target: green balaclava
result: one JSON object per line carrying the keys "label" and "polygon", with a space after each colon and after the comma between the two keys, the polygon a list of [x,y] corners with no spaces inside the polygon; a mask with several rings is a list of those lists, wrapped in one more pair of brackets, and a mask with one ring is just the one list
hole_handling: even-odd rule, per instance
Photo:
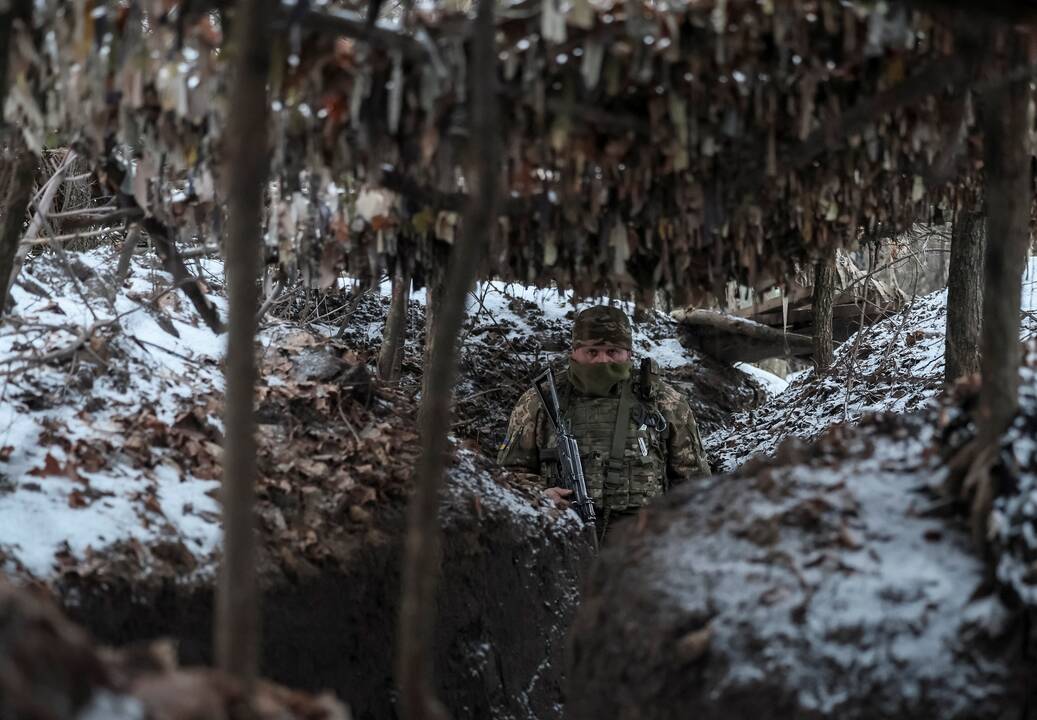
{"label": "green balaclava", "polygon": [[[632,335],[630,323],[625,313],[618,308],[605,306],[595,306],[582,311],[576,316],[573,327],[572,342],[573,349],[592,345],[605,344],[628,350],[632,349]],[[609,396],[616,385],[630,377],[632,363],[577,363],[570,360],[570,377],[575,389],[582,394],[599,397]]]}
{"label": "green balaclava", "polygon": [[574,388],[581,394],[596,397],[605,397],[609,396],[616,384],[630,378],[631,362],[585,363],[578,363],[570,360],[570,377]]}

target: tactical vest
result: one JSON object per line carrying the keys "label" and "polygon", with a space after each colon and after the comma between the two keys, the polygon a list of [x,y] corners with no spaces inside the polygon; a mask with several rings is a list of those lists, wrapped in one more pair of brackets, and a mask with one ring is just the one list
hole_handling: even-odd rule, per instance
{"label": "tactical vest", "polygon": [[[597,509],[618,512],[640,508],[652,498],[663,493],[666,486],[666,450],[669,428],[659,431],[653,427],[643,427],[635,422],[639,405],[652,411],[656,410],[655,403],[641,399],[631,388],[631,411],[627,415],[620,459],[613,459],[617,415],[622,397],[586,397],[578,395],[568,389],[562,393],[562,410],[578,443],[588,490]],[[556,441],[552,433],[547,432],[539,439],[541,476],[551,485],[558,479]]]}

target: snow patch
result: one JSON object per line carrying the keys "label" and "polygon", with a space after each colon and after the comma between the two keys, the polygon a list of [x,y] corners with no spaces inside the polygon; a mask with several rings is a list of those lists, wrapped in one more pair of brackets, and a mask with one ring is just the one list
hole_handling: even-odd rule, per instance
{"label": "snow patch", "polygon": [[743,362],[737,362],[733,366],[752,377],[763,386],[769,397],[773,397],[779,395],[787,389],[789,382],[778,376],[749,363]]}
{"label": "snow patch", "polygon": [[[731,471],[755,455],[771,455],[785,439],[792,437],[808,440],[816,438],[834,424],[858,422],[864,415],[881,412],[906,413],[926,407],[943,390],[947,290],[915,298],[902,312],[863,329],[837,347],[832,368],[825,374],[812,369],[791,375],[785,389],[761,407],[735,416],[729,425],[704,438],[707,451],[716,459],[721,471]],[[1036,279],[1024,283],[1021,338],[1025,339],[1037,333],[1037,283]],[[1031,258],[1026,276],[1037,278],[1037,261]]]}
{"label": "snow patch", "polygon": [[[0,448],[9,448],[0,469],[0,553],[6,570],[20,569],[39,579],[49,578],[59,567],[59,556],[80,557],[124,540],[182,542],[199,558],[211,558],[220,542],[219,507],[211,496],[219,483],[197,478],[161,461],[153,468],[136,466],[123,452],[126,422],[148,410],[158,421],[172,425],[185,400],[198,391],[223,390],[221,363],[226,341],[205,327],[189,302],[177,290],[162,294],[172,283],[171,275],[151,267],[141,255],[132,258],[130,276],[118,289],[113,286],[116,254],[109,248],[69,254],[79,279],[73,282],[54,257],[47,253],[29,261],[22,277],[51,295],[43,298],[16,284],[12,292],[16,305],[0,338],[0,364],[9,371],[0,390]],[[110,450],[98,459],[105,467],[93,470],[76,462],[68,450],[78,442]],[[69,348],[82,329],[107,323],[80,348],[70,352],[55,366],[39,359]],[[225,315],[225,299],[211,294],[210,298]],[[220,265],[207,260],[208,270],[220,272]]]}

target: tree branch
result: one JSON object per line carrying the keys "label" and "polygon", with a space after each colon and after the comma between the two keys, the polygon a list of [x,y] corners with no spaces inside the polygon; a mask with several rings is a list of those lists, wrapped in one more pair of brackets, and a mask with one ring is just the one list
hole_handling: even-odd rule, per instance
{"label": "tree branch", "polygon": [[145,217],[141,224],[153,241],[167,271],[172,277],[174,282],[182,287],[184,293],[192,303],[207,326],[217,335],[223,332],[227,329],[219,315],[219,310],[211,302],[202,288],[201,280],[191,274],[179,253],[173,240],[169,228],[154,217]]}

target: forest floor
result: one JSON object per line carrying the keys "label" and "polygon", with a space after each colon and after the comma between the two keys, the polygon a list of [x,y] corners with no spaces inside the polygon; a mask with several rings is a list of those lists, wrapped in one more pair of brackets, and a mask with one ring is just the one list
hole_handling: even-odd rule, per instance
{"label": "forest floor", "polygon": [[[854,424],[867,415],[882,412],[909,413],[930,405],[943,388],[945,330],[947,293],[943,290],[912,299],[901,312],[865,328],[837,347],[833,366],[823,374],[811,369],[789,376],[787,388],[759,406],[732,416],[726,425],[709,434],[704,440],[719,471],[732,471],[754,455],[772,455],[781,444],[791,437],[807,442],[816,439],[829,428],[842,423]],[[1021,337],[1024,341],[1037,335],[1037,262],[1031,262],[1024,279],[1022,330]]]}
{"label": "forest floor", "polygon": [[[47,253],[31,258],[12,293],[15,303],[0,339],[0,571],[21,581],[49,587],[100,636],[123,642],[156,633],[178,634],[183,652],[195,662],[204,660],[218,547],[224,339],[209,331],[150,254],[134,255],[126,279],[116,278],[117,249],[104,247],[59,258]],[[258,337],[260,574],[271,594],[271,657],[293,657],[307,637],[306,654],[279,668],[284,682],[334,688],[367,718],[388,716],[392,660],[384,642],[372,650],[370,633],[391,633],[400,536],[409,480],[419,450],[415,430],[424,337],[424,292],[412,295],[400,385],[379,384],[372,376],[389,304],[389,284],[369,290],[346,283],[330,294],[293,293],[274,300]],[[739,370],[683,349],[673,319],[659,311],[635,329],[635,352],[653,357],[694,406],[714,467],[760,478],[766,494],[773,464],[746,459],[778,454],[774,472],[809,478],[841,463],[844,481],[822,479],[849,498],[841,511],[808,486],[785,526],[834,513],[842,517],[829,535],[828,559],[802,575],[824,584],[830,559],[872,545],[879,558],[850,558],[840,570],[863,561],[883,594],[902,573],[892,571],[900,554],[951,544],[947,552],[963,553],[960,527],[923,528],[921,537],[857,523],[854,507],[873,501],[928,518],[944,476],[936,459],[962,445],[972,431],[966,395],[940,399],[946,293],[933,293],[841,345],[830,373],[801,372],[787,383],[754,368]],[[575,308],[570,297],[553,291],[493,282],[480,284],[471,295],[462,340],[453,429],[454,457],[443,507],[450,561],[444,582],[460,600],[440,609],[451,639],[442,662],[461,680],[445,690],[455,706],[498,718],[559,718],[560,638],[576,609],[586,559],[577,546],[578,526],[572,513],[557,511],[536,488],[495,470],[493,459],[516,400],[548,363],[561,367]],[[997,576],[1020,596],[1031,592],[1032,514],[1026,501],[1034,483],[1032,441],[1033,398],[1028,395],[1005,457],[1014,491],[1000,498],[996,516]],[[738,518],[751,545],[768,540],[776,518],[763,502]],[[221,264],[203,259],[194,265],[221,314],[227,312]],[[1026,281],[1024,338],[1037,331],[1033,268]],[[932,588],[975,580],[976,558],[947,565],[970,568],[955,580],[951,571]],[[889,440],[901,455],[873,450]],[[349,641],[328,643],[330,627]],[[313,659],[345,657],[344,666]],[[908,413],[899,425],[881,418]],[[507,597],[482,597],[491,588]],[[522,627],[538,627],[536,641]],[[351,614],[340,612],[348,594]],[[811,451],[801,443],[820,439]]]}
{"label": "forest floor", "polygon": [[[59,259],[49,252],[30,259],[12,293],[15,305],[0,339],[0,497],[0,566],[9,573],[42,580],[68,572],[80,574],[118,559],[128,572],[169,574],[184,579],[212,574],[220,535],[218,497],[222,432],[223,338],[209,331],[152,256],[135,254],[124,282],[115,278],[116,249],[103,247]],[[372,371],[388,310],[389,286],[372,289],[349,286],[310,302],[304,294],[284,295],[263,321],[259,339],[260,514],[272,540],[263,562],[294,573],[299,565],[340,558],[357,535],[377,539],[380,508],[399,505],[418,449],[415,428],[424,336],[424,291],[415,292],[410,303],[402,380],[398,388],[375,383]],[[565,355],[574,307],[570,297],[552,291],[492,282],[481,284],[469,298],[470,313],[463,329],[453,438],[475,468],[490,469],[514,404],[545,364]],[[758,404],[769,395],[757,378],[783,383],[765,373],[749,374],[685,350],[678,344],[673,320],[658,311],[635,329],[635,351],[658,361],[671,381],[688,393],[704,434],[718,430],[732,413]],[[195,266],[219,312],[226,313],[222,268],[217,261],[201,260]]]}
{"label": "forest floor", "polygon": [[[0,339],[0,572],[22,583],[50,589],[70,615],[105,642],[121,644],[163,635],[176,636],[182,662],[206,663],[211,645],[211,590],[219,552],[224,337],[212,334],[150,253],[133,255],[125,279],[117,276],[118,249],[101,247],[60,258],[48,252],[29,258],[12,293],[15,303]],[[389,718],[392,698],[391,645],[383,641],[393,633],[405,501],[419,448],[415,432],[424,336],[424,292],[416,292],[410,304],[402,381],[395,387],[372,378],[389,303],[388,285],[369,290],[346,283],[336,291],[319,295],[296,292],[276,299],[261,323],[257,346],[259,572],[264,594],[264,667],[276,680],[309,689],[331,688],[350,703],[357,718]],[[471,296],[462,338],[453,440],[454,456],[442,505],[445,553],[438,665],[444,668],[443,698],[475,715],[542,720],[560,716],[561,642],[578,602],[580,579],[588,563],[575,514],[558,510],[534,487],[495,469],[494,458],[515,401],[547,363],[563,363],[574,309],[569,297],[531,288],[485,282]],[[705,432],[768,396],[759,378],[681,348],[672,319],[658,312],[636,333],[637,351],[656,358],[668,378],[689,395]],[[221,315],[227,310],[221,263],[201,259],[193,268]]]}

